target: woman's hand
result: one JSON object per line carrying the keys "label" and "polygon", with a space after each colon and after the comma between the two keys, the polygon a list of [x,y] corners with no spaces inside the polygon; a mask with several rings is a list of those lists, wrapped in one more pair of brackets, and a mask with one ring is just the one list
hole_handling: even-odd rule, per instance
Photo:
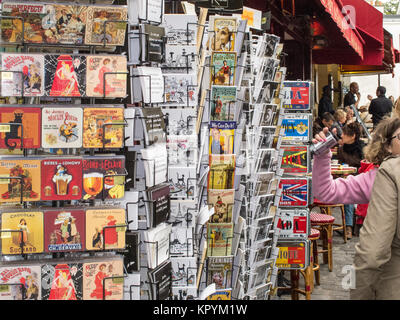
{"label": "woman's hand", "polygon": [[[317,144],[319,142],[325,142],[326,140],[326,135],[329,131],[330,130],[326,127],[324,127],[322,131],[315,135],[314,139],[312,139],[312,143],[315,144]],[[336,128],[333,128],[332,131],[332,133],[336,135]]]}

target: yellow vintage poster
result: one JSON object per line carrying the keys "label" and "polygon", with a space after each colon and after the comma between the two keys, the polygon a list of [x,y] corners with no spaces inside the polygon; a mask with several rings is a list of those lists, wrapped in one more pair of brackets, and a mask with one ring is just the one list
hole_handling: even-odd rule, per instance
{"label": "yellow vintage poster", "polygon": [[[2,250],[2,254],[8,255],[9,254],[22,254],[20,253],[28,254],[39,253],[43,252],[44,234],[43,212],[4,212],[1,216],[2,221],[1,228],[3,231],[1,235]],[[10,232],[4,232],[4,230],[10,230]]]}
{"label": "yellow vintage poster", "polygon": [[102,261],[96,261],[85,263],[83,265],[83,300],[123,300],[123,264],[122,260],[106,260]]}
{"label": "yellow vintage poster", "polygon": [[40,201],[41,177],[41,169],[40,160],[11,160],[0,160],[0,202],[21,202],[21,188],[22,190],[23,201]]}
{"label": "yellow vintage poster", "polygon": [[124,129],[123,125],[118,125],[118,123],[122,124],[124,120],[123,108],[110,108],[105,107],[101,108],[85,108],[84,111],[83,134],[83,148],[119,148],[123,147]]}
{"label": "yellow vintage poster", "polygon": [[234,188],[235,160],[235,155],[215,155],[211,154],[209,157],[209,162],[210,170],[208,174],[208,189],[230,189]]}
{"label": "yellow vintage poster", "polygon": [[121,249],[125,248],[125,223],[126,225],[125,209],[96,209],[86,210],[86,246],[87,250],[117,249]]}

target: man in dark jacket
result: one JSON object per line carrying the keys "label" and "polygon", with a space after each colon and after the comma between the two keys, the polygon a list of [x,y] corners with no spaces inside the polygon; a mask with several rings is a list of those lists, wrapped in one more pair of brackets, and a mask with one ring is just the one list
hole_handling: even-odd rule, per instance
{"label": "man in dark jacket", "polygon": [[393,105],[392,101],[385,96],[386,90],[386,88],[382,86],[379,86],[376,92],[377,98],[373,99],[369,107],[369,112],[372,116],[372,120],[374,129],[378,124],[386,115],[390,115],[392,111]]}
{"label": "man in dark jacket", "polygon": [[[358,103],[359,105],[361,95],[360,95],[358,83],[356,82],[352,82],[350,85],[350,89],[348,93],[345,95],[344,100],[344,108],[346,108],[346,107],[354,104],[357,109],[358,109]],[[357,96],[357,100],[356,98]]]}
{"label": "man in dark jacket", "polygon": [[335,111],[334,111],[332,103],[331,95],[332,89],[327,85],[323,87],[323,94],[319,102],[318,107],[318,117],[320,117],[321,118],[324,113],[327,112],[331,113],[333,115]]}

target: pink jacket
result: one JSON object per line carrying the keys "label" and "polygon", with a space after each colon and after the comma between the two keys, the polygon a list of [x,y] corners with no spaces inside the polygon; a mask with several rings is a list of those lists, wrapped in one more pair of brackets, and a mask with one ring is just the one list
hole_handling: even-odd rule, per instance
{"label": "pink jacket", "polygon": [[378,168],[374,168],[374,169],[356,176],[349,176],[345,179],[341,178],[333,179],[331,173],[331,167],[330,162],[332,154],[329,150],[329,153],[314,155],[314,159],[312,173],[312,193],[315,198],[322,202],[334,204],[342,203],[343,204],[364,204],[369,203],[372,188]]}

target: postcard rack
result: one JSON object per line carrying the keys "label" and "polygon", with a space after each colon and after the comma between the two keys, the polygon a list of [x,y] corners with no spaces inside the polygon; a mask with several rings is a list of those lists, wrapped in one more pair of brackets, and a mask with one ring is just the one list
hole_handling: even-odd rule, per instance
{"label": "postcard rack", "polygon": [[[30,12],[14,16],[4,11],[0,18],[3,23],[7,21],[18,21],[22,28],[14,30],[16,41],[7,42],[3,36],[1,44],[9,49],[1,54],[3,67],[0,71],[0,79],[6,98],[13,96],[20,97],[17,105],[1,105],[2,113],[0,139],[11,139],[15,147],[1,150],[2,154],[8,153],[17,161],[39,160],[54,159],[58,161],[62,159],[80,159],[100,156],[105,152],[107,159],[112,160],[130,152],[124,142],[129,138],[125,134],[128,130],[130,117],[120,118],[100,114],[100,121],[83,127],[83,113],[86,107],[110,107],[111,100],[121,99],[121,103],[125,103],[129,86],[130,73],[127,65],[124,66],[125,35],[127,31],[128,20],[124,18],[102,19],[98,26],[98,44],[78,43],[47,43],[43,35],[42,40],[34,42],[26,27],[30,22]],[[1,174],[0,179],[13,182],[13,203],[0,204],[2,226],[0,270],[6,270],[27,264],[34,265],[36,277],[34,281],[39,288],[39,293],[45,289],[44,281],[41,277],[41,268],[49,268],[56,263],[68,269],[78,264],[78,276],[82,269],[82,265],[94,261],[90,269],[94,271],[92,282],[97,272],[104,272],[101,288],[89,287],[84,288],[85,277],[81,276],[80,284],[75,282],[75,293],[77,299],[106,300],[123,300],[123,284],[127,282],[127,274],[124,270],[123,258],[131,249],[114,241],[125,240],[127,230],[134,220],[127,220],[127,210],[119,213],[120,220],[113,221],[112,209],[125,207],[123,195],[131,191],[126,182],[135,178],[130,166],[135,167],[138,161],[126,158],[125,166],[118,170],[110,163],[105,171],[100,175],[92,174],[90,183],[87,187],[82,180],[78,185],[83,198],[69,197],[71,193],[71,185],[54,182],[53,188],[60,188],[59,193],[63,194],[62,188],[67,188],[67,194],[61,200],[46,200],[38,196],[34,199],[26,194],[32,190],[39,191],[41,178],[39,173],[39,180],[26,162],[25,172],[14,176],[10,174]],[[74,125],[80,127],[79,138],[83,140],[83,131],[94,129],[99,145],[95,147],[60,147],[56,144],[51,148],[44,148],[40,142],[44,140],[41,129],[35,132],[35,146],[31,148],[33,139],[32,123],[37,117],[42,129],[41,108],[49,107],[68,112],[65,106],[83,109],[81,118],[67,120],[63,114],[64,124],[75,122],[67,130],[74,130]],[[7,54],[21,55],[35,62],[34,55],[41,58],[38,71],[39,84],[32,84],[29,63],[6,69],[3,64]],[[87,95],[86,70],[89,66],[88,56],[95,56],[101,63],[108,64],[102,60],[110,59],[109,64],[100,71],[101,64],[97,66],[93,95]],[[6,107],[24,111],[35,107],[39,110],[35,116],[28,117],[30,122],[15,120],[12,116],[4,118]],[[65,79],[71,76],[74,81],[55,82],[55,71],[62,63],[56,59],[63,55],[68,56],[67,69],[63,70]],[[86,210],[106,209],[107,213],[101,223],[86,219]],[[85,238],[87,228],[97,226],[101,246],[86,249],[95,239]],[[56,226],[54,230],[44,223],[47,218],[29,220],[32,214],[54,211],[54,220],[50,225]],[[56,249],[52,251],[45,244],[51,234],[51,244],[79,244],[82,248],[68,250]],[[95,193],[101,188],[98,199],[83,199],[84,185]],[[124,43],[118,44],[115,35],[110,35],[110,26],[116,26],[119,34],[123,34]],[[4,213],[23,213],[20,217],[11,218],[5,225]],[[15,248],[20,246],[20,252],[6,253],[7,240]],[[51,65],[54,70],[54,79],[47,78],[45,66]],[[21,295],[13,296],[17,290],[10,290],[9,299],[33,299]],[[127,6],[110,5],[104,9],[110,8],[127,12]],[[19,286],[19,278],[0,285]],[[36,299],[63,299],[52,294],[40,297]],[[113,196],[107,192],[118,184],[113,179],[121,181]],[[19,225],[21,219],[25,219],[29,232],[24,232],[23,222]],[[5,83],[10,84],[14,80],[8,92],[4,91]],[[2,183],[3,188],[2,195],[7,192],[7,184]],[[120,105],[123,114],[130,106]],[[58,93],[50,94],[53,86],[57,87]],[[67,165],[67,173],[75,179],[76,173],[71,174]],[[114,137],[114,131],[119,129],[118,138]],[[117,139],[123,140],[120,145],[114,143]],[[48,104],[52,99],[57,100],[56,104]],[[52,60],[45,59],[45,55],[50,55]],[[71,90],[78,91],[70,97]],[[113,287],[118,289],[108,289],[111,282]],[[57,150],[64,156],[59,157]],[[113,62],[112,57],[119,57]],[[81,179],[84,180],[82,168]],[[137,251],[142,243],[138,243]],[[61,116],[57,114],[54,119]]]}

